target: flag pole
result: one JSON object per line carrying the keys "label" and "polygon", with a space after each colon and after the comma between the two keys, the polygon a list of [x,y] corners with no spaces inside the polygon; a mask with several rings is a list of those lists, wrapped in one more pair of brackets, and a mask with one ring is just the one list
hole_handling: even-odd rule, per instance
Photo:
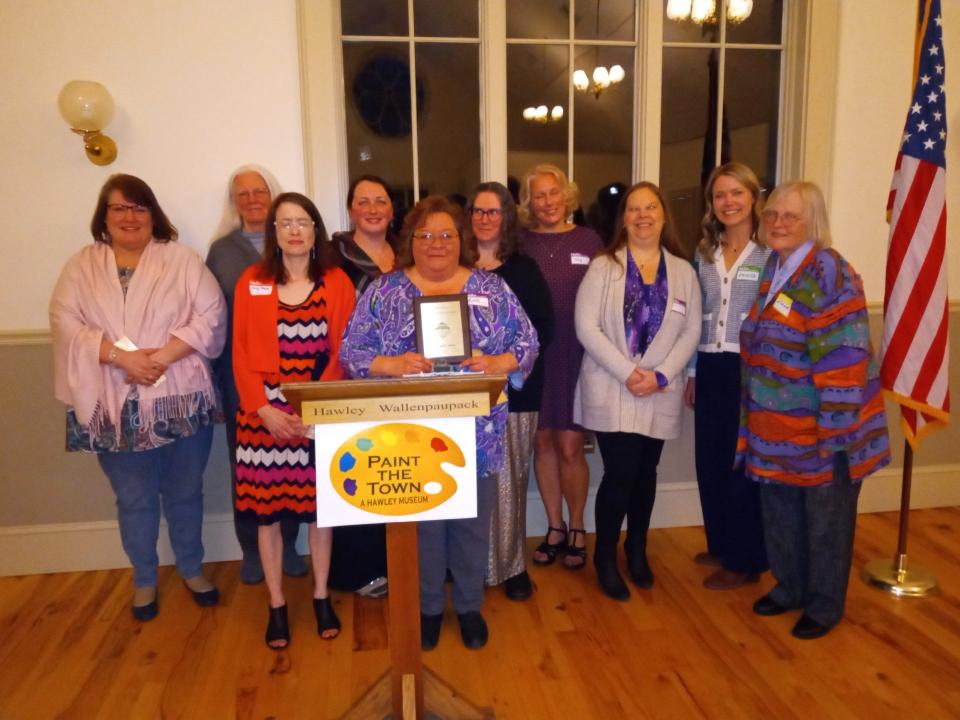
{"label": "flag pole", "polygon": [[916,564],[908,566],[907,544],[912,478],[913,452],[911,445],[905,439],[899,528],[897,553],[893,560],[880,559],[867,563],[861,573],[862,579],[870,585],[897,596],[910,597],[923,597],[933,592],[938,587],[935,575],[925,567]]}

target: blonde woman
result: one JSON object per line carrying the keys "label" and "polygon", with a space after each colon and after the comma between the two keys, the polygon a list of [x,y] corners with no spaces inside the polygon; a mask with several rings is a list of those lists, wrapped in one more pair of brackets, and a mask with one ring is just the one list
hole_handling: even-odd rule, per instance
{"label": "blonde woman", "polygon": [[[583,449],[583,430],[573,419],[573,398],[583,352],[574,327],[574,305],[577,291],[593,256],[604,248],[601,238],[591,229],[574,225],[567,220],[579,203],[578,190],[561,169],[551,164],[540,164],[528,171],[523,179],[518,212],[521,222],[526,228],[522,239],[525,250],[538,264],[550,289],[555,318],[554,336],[544,352],[544,393],[540,411],[534,449],[534,459],[537,481],[548,519],[548,534],[533,555],[534,564],[549,565],[562,553],[565,568],[576,570],[586,565],[585,533],[583,518],[587,495],[589,476]],[[563,520],[563,502],[567,505],[569,527]]]}

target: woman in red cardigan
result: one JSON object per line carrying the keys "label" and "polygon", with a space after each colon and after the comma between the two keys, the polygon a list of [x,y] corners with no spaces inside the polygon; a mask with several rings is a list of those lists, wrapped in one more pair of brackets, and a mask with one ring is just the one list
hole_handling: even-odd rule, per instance
{"label": "woman in red cardigan", "polygon": [[327,584],[331,544],[331,529],[316,527],[316,482],[313,441],[306,437],[306,427],[279,390],[282,382],[337,380],[345,377],[338,358],[343,330],[354,306],[353,284],[336,264],[321,216],[311,200],[297,193],[282,193],[273,201],[267,217],[263,261],[245,270],[235,288],[233,365],[240,402],[237,420],[236,512],[254,517],[259,524],[258,543],[271,605],[265,642],[273,649],[284,648],[291,642],[282,583],[282,542],[279,521],[285,517],[308,523],[310,552],[314,575],[314,607],[318,632],[325,640],[337,637],[341,626],[330,600]]}

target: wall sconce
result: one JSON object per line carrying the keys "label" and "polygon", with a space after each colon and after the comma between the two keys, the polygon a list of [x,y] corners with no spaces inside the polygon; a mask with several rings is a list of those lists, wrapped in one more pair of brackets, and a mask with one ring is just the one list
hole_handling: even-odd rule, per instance
{"label": "wall sconce", "polygon": [[556,105],[551,110],[545,105],[541,105],[537,107],[528,107],[524,109],[523,116],[524,120],[540,124],[555,123],[560,121],[563,117],[564,111],[562,106]]}
{"label": "wall sconce", "polygon": [[83,136],[84,146],[88,159],[93,163],[101,166],[111,164],[117,158],[117,148],[115,142],[100,131],[111,122],[114,110],[114,102],[106,88],[98,82],[75,80],[67,83],[60,92],[58,99],[60,113],[73,132]]}

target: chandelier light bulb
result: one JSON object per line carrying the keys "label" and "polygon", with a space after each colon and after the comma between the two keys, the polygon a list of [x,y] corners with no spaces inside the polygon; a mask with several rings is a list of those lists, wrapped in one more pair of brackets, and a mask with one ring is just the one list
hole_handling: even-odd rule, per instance
{"label": "chandelier light bulb", "polygon": [[751,14],[753,7],[753,0],[728,0],[727,13],[727,17],[730,22],[735,24],[740,23],[747,19]]}
{"label": "chandelier light bulb", "polygon": [[580,91],[586,91],[589,86],[589,78],[584,70],[576,70],[573,75],[573,83],[575,88]]}
{"label": "chandelier light bulb", "polygon": [[692,4],[690,16],[692,21],[698,24],[702,24],[709,21],[714,17],[716,7],[715,0],[692,0]]}
{"label": "chandelier light bulb", "polygon": [[536,108],[532,107],[528,107],[523,110],[523,118],[528,121],[534,120],[536,116]]}
{"label": "chandelier light bulb", "polygon": [[552,121],[556,122],[560,121],[563,117],[564,111],[562,106],[557,105],[552,108],[550,117]]}
{"label": "chandelier light bulb", "polygon": [[668,19],[678,21],[685,20],[690,17],[691,9],[691,0],[668,0],[666,11]]}
{"label": "chandelier light bulb", "polygon": [[610,83],[609,74],[605,66],[598,66],[593,71],[593,80],[596,85],[601,88],[606,88]]}
{"label": "chandelier light bulb", "polygon": [[542,122],[546,122],[548,115],[549,111],[546,105],[539,105],[536,110],[536,117],[537,121]]}
{"label": "chandelier light bulb", "polygon": [[625,72],[622,66],[615,64],[610,68],[609,75],[609,79],[611,83],[618,83],[623,80],[625,76]]}

